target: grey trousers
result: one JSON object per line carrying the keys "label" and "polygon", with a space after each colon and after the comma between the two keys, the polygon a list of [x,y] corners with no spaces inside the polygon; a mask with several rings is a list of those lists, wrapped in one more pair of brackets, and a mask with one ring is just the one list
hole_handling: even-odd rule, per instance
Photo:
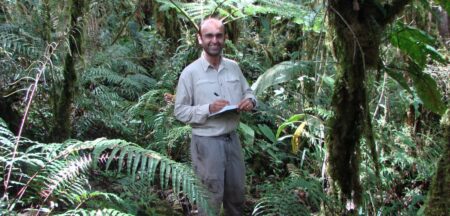
{"label": "grey trousers", "polygon": [[[225,215],[243,215],[243,206],[245,199],[245,168],[240,141],[236,132],[232,132],[229,134],[211,137],[192,135],[190,150],[193,168],[195,172],[211,194],[209,199],[211,206],[215,211],[219,212],[222,203],[223,203]],[[205,213],[200,210],[200,216]]]}

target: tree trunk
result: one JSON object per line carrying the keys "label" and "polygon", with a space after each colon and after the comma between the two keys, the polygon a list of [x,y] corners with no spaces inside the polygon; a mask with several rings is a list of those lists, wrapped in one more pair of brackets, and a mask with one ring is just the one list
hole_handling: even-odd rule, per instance
{"label": "tree trunk", "polygon": [[435,12],[437,16],[438,30],[441,37],[445,39],[450,38],[450,33],[449,22],[450,18],[446,10],[439,6],[435,10]]}
{"label": "tree trunk", "polygon": [[335,115],[329,122],[331,130],[328,136],[329,166],[330,175],[340,188],[343,201],[352,201],[355,205],[354,210],[361,202],[361,194],[362,190],[359,179],[359,168],[360,164],[359,155],[359,144],[361,136],[365,133],[372,152],[372,158],[376,164],[375,169],[378,174],[378,159],[373,140],[370,116],[365,83],[368,69],[375,69],[379,61],[379,47],[381,42],[380,37],[386,25],[396,16],[410,0],[394,0],[391,5],[386,5],[381,9],[376,1],[372,0],[361,1],[353,0],[329,0],[330,17],[329,24],[334,29],[333,52],[338,61],[336,82],[332,99],[332,105]]}
{"label": "tree trunk", "polygon": [[447,215],[450,211],[450,109],[447,109],[446,114],[442,117],[441,124],[445,131],[446,143],[445,150],[438,163],[436,173],[433,179],[427,202],[425,206],[425,215],[432,215],[441,216]]}
{"label": "tree trunk", "polygon": [[72,122],[71,115],[72,114],[74,97],[76,93],[77,73],[75,66],[82,52],[82,48],[83,26],[82,22],[84,14],[85,2],[87,0],[72,0],[70,10],[71,20],[70,32],[68,38],[70,51],[65,55],[64,76],[61,92],[56,106],[55,115],[55,124],[52,133],[53,141],[61,142],[71,137]]}

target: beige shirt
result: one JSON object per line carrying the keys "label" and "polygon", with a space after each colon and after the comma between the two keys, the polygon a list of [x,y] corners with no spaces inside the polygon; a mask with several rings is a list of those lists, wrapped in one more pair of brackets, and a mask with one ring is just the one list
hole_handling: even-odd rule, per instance
{"label": "beige shirt", "polygon": [[180,76],[177,88],[174,113],[177,119],[192,126],[192,133],[201,136],[215,136],[228,133],[236,129],[238,125],[240,117],[238,113],[226,113],[213,117],[209,117],[209,105],[218,99],[224,99],[229,101],[231,105],[235,105],[245,98],[251,98],[256,100],[252,92],[237,63],[229,59],[222,57],[221,62],[219,66],[218,71],[202,56],[184,69]]}

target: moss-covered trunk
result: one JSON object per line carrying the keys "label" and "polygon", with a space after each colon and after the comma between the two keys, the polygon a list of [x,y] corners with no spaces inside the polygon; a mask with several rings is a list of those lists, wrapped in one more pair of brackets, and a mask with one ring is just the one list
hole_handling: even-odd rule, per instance
{"label": "moss-covered trunk", "polygon": [[442,216],[450,214],[450,109],[448,109],[443,117],[442,116],[441,124],[445,131],[446,143],[445,151],[443,153],[438,163],[436,172],[432,182],[431,187],[425,208],[425,215],[431,215]]}
{"label": "moss-covered trunk", "polygon": [[56,104],[55,113],[55,124],[51,134],[54,141],[60,142],[70,138],[71,134],[72,122],[71,116],[72,114],[74,97],[76,93],[77,78],[78,76],[75,66],[82,53],[83,26],[82,21],[83,20],[85,4],[87,0],[72,0],[70,8],[71,19],[70,22],[70,31],[68,37],[70,51],[65,55],[64,70],[64,77],[61,92]]}
{"label": "moss-covered trunk", "polygon": [[359,141],[363,131],[364,107],[366,99],[366,95],[364,82],[366,77],[365,63],[358,39],[354,37],[359,35],[361,27],[352,23],[351,30],[339,15],[348,14],[344,4],[333,1],[331,5],[336,12],[330,18],[330,23],[335,29],[335,38],[333,41],[333,50],[338,62],[337,75],[336,82],[332,99],[332,105],[335,114],[333,119],[330,122],[331,131],[329,135],[328,147],[330,164],[329,169],[330,174],[333,180],[337,182],[345,199],[354,199],[359,203],[361,191],[359,179]]}
{"label": "moss-covered trunk", "polygon": [[370,0],[361,1],[353,0],[329,0],[329,24],[334,29],[333,36],[333,49],[335,57],[338,61],[338,72],[332,101],[332,105],[335,115],[329,122],[331,130],[328,136],[329,166],[329,173],[340,189],[343,200],[352,200],[357,205],[361,203],[361,186],[359,180],[359,144],[361,136],[365,133],[372,152],[372,157],[376,165],[378,160],[373,140],[369,109],[367,104],[366,81],[368,70],[377,67],[379,59],[380,36],[387,24],[395,17],[410,0],[394,0],[391,5],[385,5],[381,8],[378,1]]}

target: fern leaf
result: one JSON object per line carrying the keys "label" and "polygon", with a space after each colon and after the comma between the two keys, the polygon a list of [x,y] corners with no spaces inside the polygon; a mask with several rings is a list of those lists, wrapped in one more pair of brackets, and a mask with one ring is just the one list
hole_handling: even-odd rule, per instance
{"label": "fern leaf", "polygon": [[55,216],[71,216],[75,215],[80,216],[78,215],[100,216],[105,215],[124,216],[133,216],[133,215],[125,213],[122,212],[114,209],[108,209],[90,210],[79,209],[77,210],[71,210],[66,212],[62,214],[58,214]]}
{"label": "fern leaf", "polygon": [[166,167],[166,163],[161,163],[160,166],[160,181],[161,187],[164,191],[166,185],[165,184],[165,175]]}
{"label": "fern leaf", "polygon": [[133,167],[131,171],[132,175],[132,179],[133,181],[136,180],[136,175],[139,163],[142,161],[140,161],[141,157],[141,154],[137,153],[138,154],[135,154],[134,160]]}
{"label": "fern leaf", "polygon": [[173,164],[169,163],[166,169],[166,171],[164,175],[165,175],[164,187],[167,188],[169,184],[169,180],[171,176],[172,172],[172,167],[171,165]]}
{"label": "fern leaf", "polygon": [[116,155],[120,150],[119,148],[114,148],[109,156],[109,157],[106,164],[106,170],[108,169],[112,161],[115,159]]}
{"label": "fern leaf", "polygon": [[123,165],[123,161],[125,156],[128,152],[123,150],[122,148],[122,151],[120,153],[118,163],[118,172],[120,173],[122,169]]}
{"label": "fern leaf", "polygon": [[150,163],[147,165],[149,166],[148,171],[148,175],[149,179],[153,182],[153,179],[155,175],[155,172],[159,162],[161,162],[157,159],[152,159],[154,158],[150,159]]}
{"label": "fern leaf", "polygon": [[131,150],[131,152],[130,150],[127,154],[127,161],[125,165],[127,169],[127,174],[130,176],[131,175],[132,163],[133,160],[135,155],[135,152]]}
{"label": "fern leaf", "polygon": [[143,179],[144,179],[145,175],[145,173],[149,170],[146,170],[147,166],[148,158],[146,157],[142,157],[140,169],[140,178]]}

